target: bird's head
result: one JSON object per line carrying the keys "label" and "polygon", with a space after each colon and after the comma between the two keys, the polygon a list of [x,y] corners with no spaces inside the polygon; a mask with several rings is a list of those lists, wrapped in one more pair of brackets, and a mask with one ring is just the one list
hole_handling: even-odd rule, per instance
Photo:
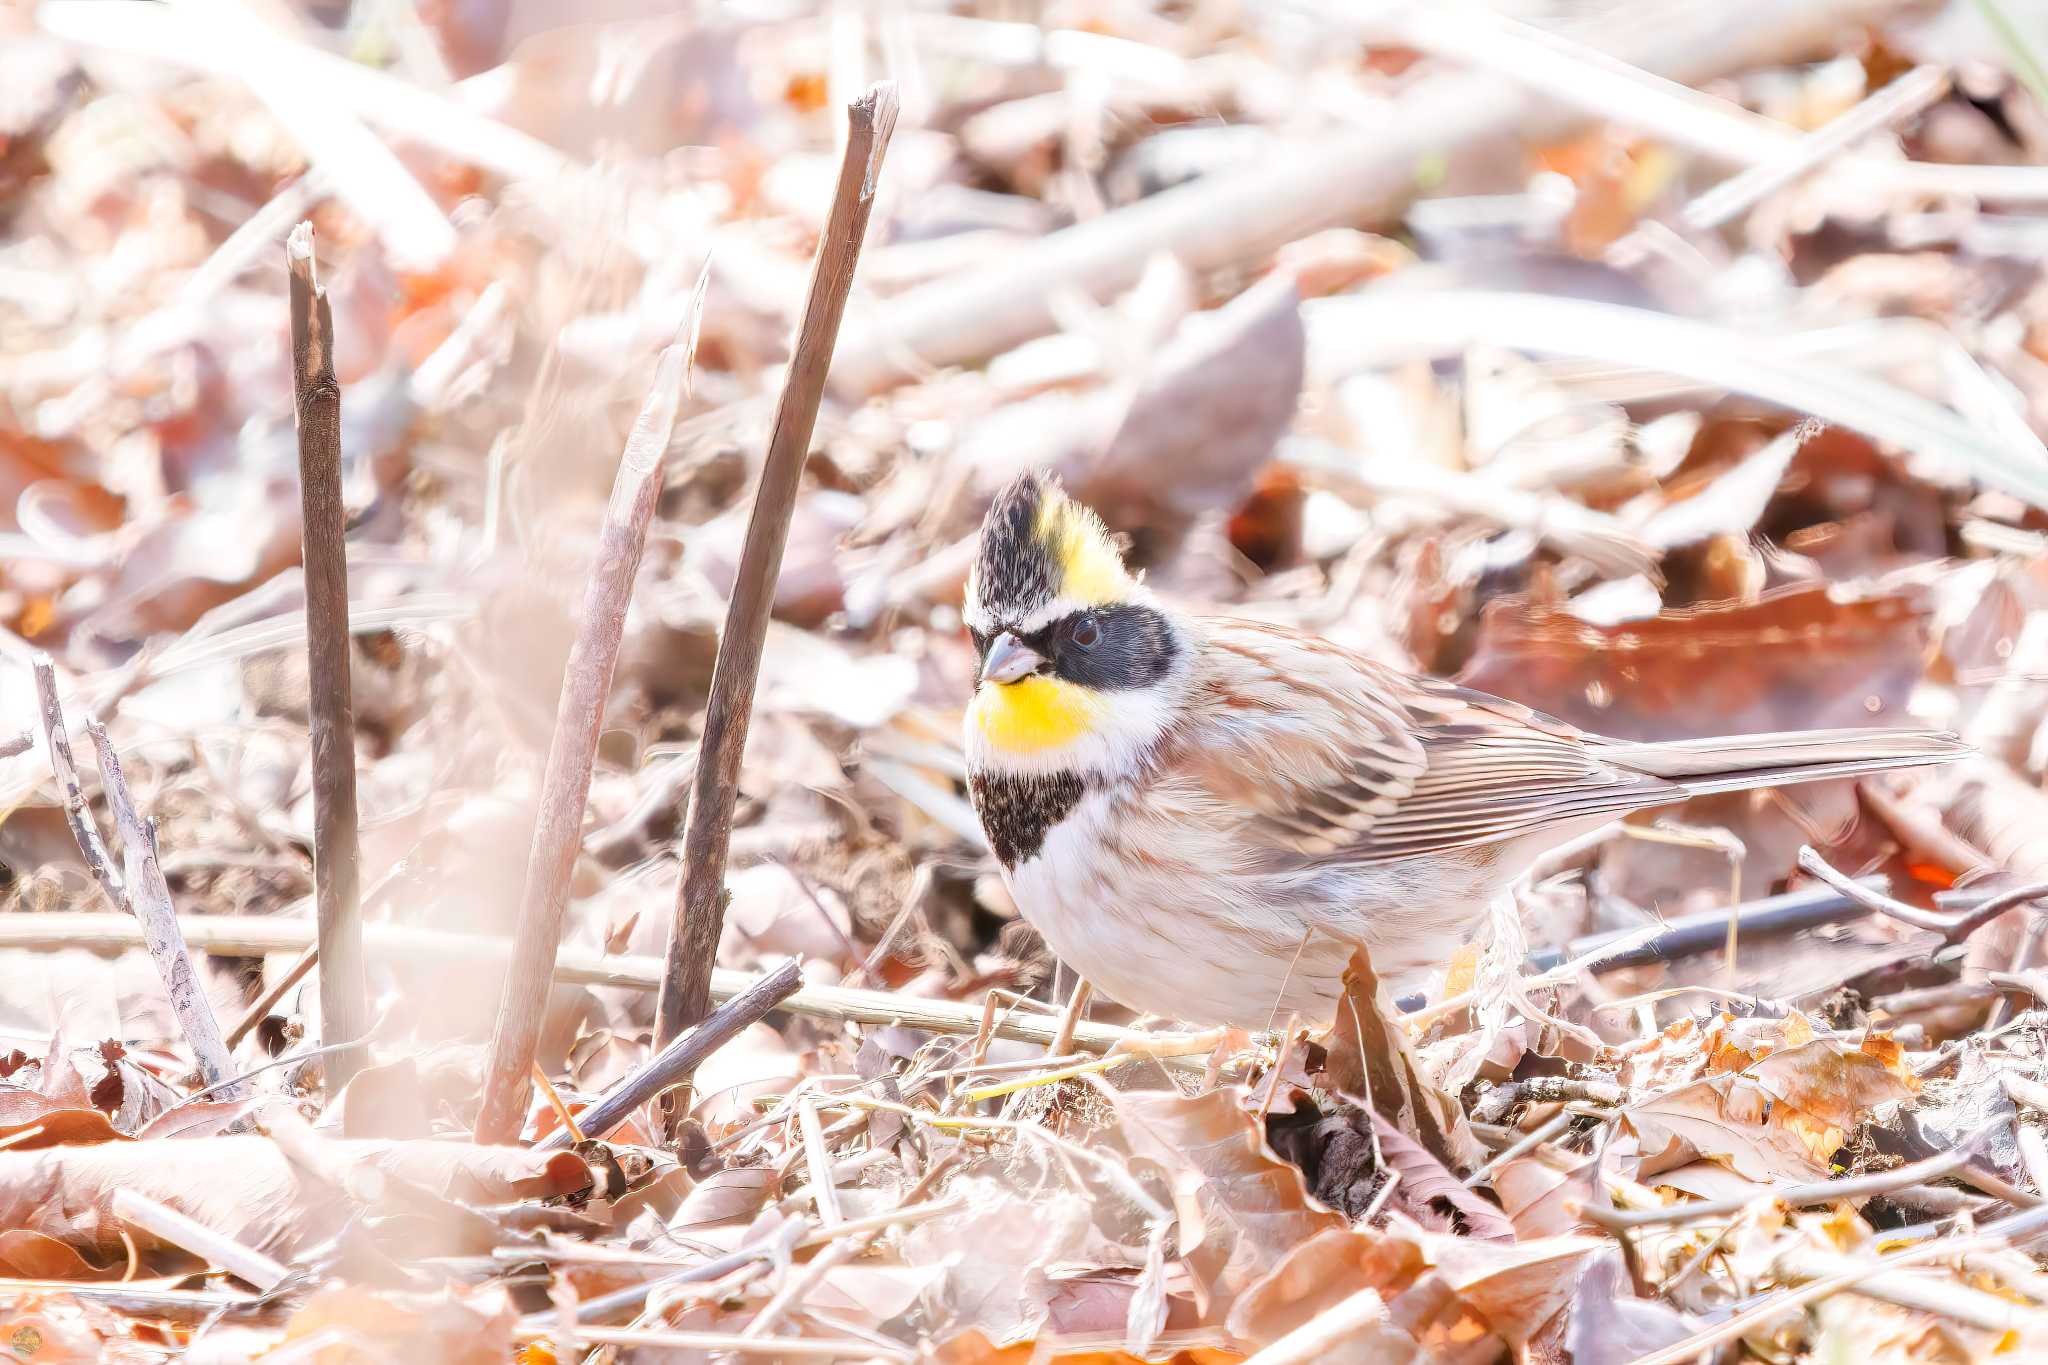
{"label": "bird's head", "polygon": [[963,613],[980,657],[980,676],[967,720],[968,757],[979,764],[1026,772],[1090,770],[1114,766],[1159,737],[1185,677],[1188,648],[1183,630],[1126,569],[1119,549],[1101,520],[1045,476],[1025,474],[998,495],[984,519]]}

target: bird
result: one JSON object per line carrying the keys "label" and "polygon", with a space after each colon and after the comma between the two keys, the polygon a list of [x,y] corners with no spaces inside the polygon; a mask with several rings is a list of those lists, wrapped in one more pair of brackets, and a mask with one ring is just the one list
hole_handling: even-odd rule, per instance
{"label": "bird", "polygon": [[1971,751],[1952,734],[1923,728],[1858,728],[1654,742],[1622,741],[1581,730],[1517,702],[1388,666],[1311,633],[1252,620],[1192,614],[1162,600],[1128,568],[1106,524],[1044,473],[1027,472],[1005,485],[985,511],[961,612],[979,661],[963,732],[969,798],[1015,905],[1052,951],[1096,990],[1143,1014],[1248,1031],[1333,1018],[1354,949],[1363,946],[1381,980],[1402,981],[1442,966],[1486,926],[1490,909],[1543,853],[1635,811],[1713,793],[1858,775],[1952,760]]}

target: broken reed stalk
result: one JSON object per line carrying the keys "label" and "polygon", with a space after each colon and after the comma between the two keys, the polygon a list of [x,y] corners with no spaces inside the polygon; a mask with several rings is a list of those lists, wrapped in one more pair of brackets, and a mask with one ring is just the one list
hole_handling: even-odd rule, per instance
{"label": "broken reed stalk", "polygon": [[228,1099],[239,1098],[240,1087],[232,1083],[236,1074],[210,1003],[198,981],[160,863],[154,828],[136,811],[115,748],[98,720],[88,720],[87,729],[95,747],[104,793],[123,848],[123,878],[128,894],[127,906],[141,927],[144,943],[165,984],[170,1004],[206,1083]]}
{"label": "broken reed stalk", "polygon": [[110,1206],[114,1216],[145,1231],[158,1240],[185,1250],[233,1274],[266,1294],[292,1274],[287,1266],[169,1206],[125,1188],[114,1191]]}
{"label": "broken reed stalk", "polygon": [[[1045,1046],[1053,1037],[1057,1023],[1052,1015],[990,1010],[980,1001],[948,1001],[876,990],[815,986],[796,991],[780,1007],[787,1012],[839,1024],[854,1023],[970,1037],[978,1034]],[[180,921],[188,943],[198,951],[233,957],[301,953],[316,934],[307,921],[276,916],[194,915]],[[130,916],[80,912],[50,912],[31,915],[0,915],[0,948],[118,948],[140,942],[140,931]],[[508,940],[380,922],[366,925],[366,935],[384,953],[471,969],[509,956]],[[664,977],[664,960],[651,956],[608,955],[570,948],[557,955],[555,980],[647,992],[658,989]],[[1100,1054],[1122,1043],[1145,1044],[1148,1054],[1170,1040],[1186,1047],[1187,1053],[1163,1059],[1167,1065],[1200,1074],[1214,1048],[1213,1037],[1152,1034],[1092,1020],[1077,1022],[1074,1048]],[[712,975],[712,998],[731,999],[758,979],[746,972],[719,967]]]}
{"label": "broken reed stalk", "polygon": [[[334,329],[328,299],[315,278],[312,224],[302,221],[289,235],[286,246],[303,528],[303,571],[307,612],[306,644],[309,669],[309,719],[314,807],[314,856],[321,1037],[330,1043],[361,1038],[370,1026],[361,926],[355,759],[350,668],[349,614],[341,469],[340,391],[333,364]],[[361,1053],[343,1053],[328,1068],[328,1093],[337,1093],[360,1066]]]}
{"label": "broken reed stalk", "polygon": [[596,746],[616,667],[626,615],[663,479],[663,458],[672,433],[690,363],[690,345],[686,339],[664,349],[643,407],[625,444],[580,609],[576,636],[566,663],[527,867],[524,897],[494,1030],[482,1105],[473,1134],[479,1143],[515,1142],[523,1124],[539,1033],[545,1016],[593,772]]}
{"label": "broken reed stalk", "polygon": [[721,897],[738,780],[767,626],[799,482],[873,202],[881,165],[898,115],[898,95],[892,82],[881,82],[848,105],[848,137],[833,200],[817,249],[811,280],[750,517],[713,674],[684,842],[683,865],[657,1012],[657,1045],[664,1046],[704,1018],[709,1006],[709,983],[723,924]]}
{"label": "broken reed stalk", "polygon": [[[712,1011],[704,1021],[615,1084],[596,1102],[577,1117],[577,1124],[588,1137],[602,1138],[620,1125],[633,1111],[665,1091],[686,1081],[707,1057],[769,1013],[803,986],[799,962],[791,960]],[[540,1150],[566,1148],[573,1138],[565,1129],[538,1144]]]}

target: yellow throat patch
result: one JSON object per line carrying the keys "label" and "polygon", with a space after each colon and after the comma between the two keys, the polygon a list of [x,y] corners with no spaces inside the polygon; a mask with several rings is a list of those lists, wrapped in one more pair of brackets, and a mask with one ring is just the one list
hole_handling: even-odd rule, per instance
{"label": "yellow throat patch", "polygon": [[1036,675],[1008,684],[984,684],[978,688],[967,712],[970,724],[994,751],[1012,754],[1031,754],[1060,747],[1092,732],[1107,702],[1099,694],[1058,678]]}

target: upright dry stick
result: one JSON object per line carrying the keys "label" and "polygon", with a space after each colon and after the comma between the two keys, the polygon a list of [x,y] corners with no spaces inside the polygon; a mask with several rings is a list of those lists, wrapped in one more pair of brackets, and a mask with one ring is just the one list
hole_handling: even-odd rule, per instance
{"label": "upright dry stick", "polygon": [[[311,750],[315,823],[315,876],[322,1039],[331,1044],[362,1038],[370,1026],[363,960],[344,513],[341,488],[340,392],[333,365],[333,325],[328,300],[315,280],[312,226],[302,221],[287,240],[296,419],[302,495]],[[360,1068],[361,1051],[338,1053],[329,1064],[330,1092],[336,1091]]]}
{"label": "upright dry stick", "polygon": [[811,281],[752,510],[714,670],[684,843],[684,862],[658,1007],[657,1046],[663,1046],[704,1018],[709,1006],[709,983],[724,918],[721,898],[737,785],[769,616],[798,485],[873,201],[879,172],[898,115],[898,99],[893,82],[875,84],[848,106],[849,133],[833,201],[817,250]]}
{"label": "upright dry stick", "polygon": [[232,1082],[236,1074],[210,1003],[198,981],[160,863],[153,826],[144,820],[132,801],[117,754],[103,727],[95,720],[88,720],[87,729],[95,747],[104,791],[123,849],[123,876],[129,907],[141,927],[144,944],[164,981],[170,1004],[207,1084],[229,1100],[238,1098],[243,1087]]}
{"label": "upright dry stick", "polygon": [[545,1014],[593,771],[595,748],[616,665],[628,606],[663,477],[663,464],[690,362],[690,343],[684,340],[663,351],[652,386],[624,449],[564,674],[529,859],[524,899],[495,1027],[482,1107],[473,1133],[480,1144],[515,1141],[521,1127],[539,1033]]}

